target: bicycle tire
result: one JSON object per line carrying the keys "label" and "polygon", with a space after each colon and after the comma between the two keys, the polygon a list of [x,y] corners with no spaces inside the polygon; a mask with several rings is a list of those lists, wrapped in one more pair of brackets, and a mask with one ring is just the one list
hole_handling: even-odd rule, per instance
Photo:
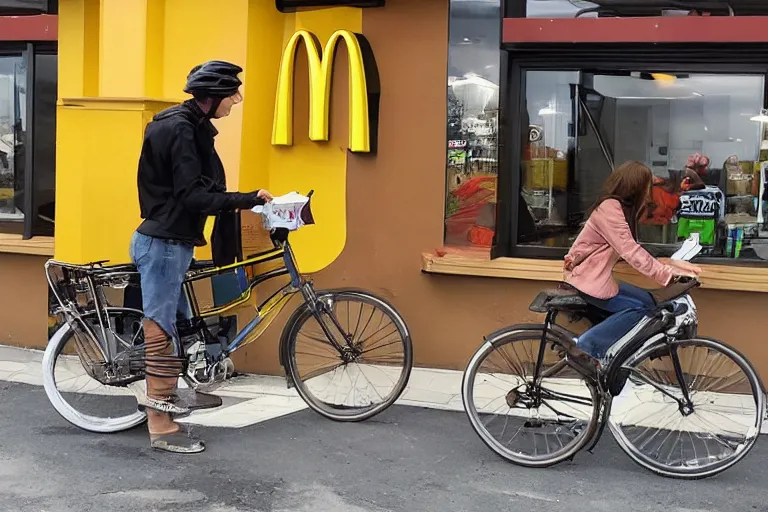
{"label": "bicycle tire", "polygon": [[395,308],[387,301],[368,292],[353,290],[343,291],[319,291],[315,294],[319,300],[331,300],[335,302],[342,300],[354,300],[366,302],[384,313],[395,325],[403,345],[403,364],[397,383],[384,401],[371,407],[333,407],[314,396],[299,372],[296,355],[298,333],[305,324],[315,317],[307,304],[303,303],[291,317],[292,321],[285,329],[283,336],[287,341],[287,370],[300,396],[311,409],[329,419],[341,422],[357,422],[371,418],[391,406],[401,395],[407,386],[413,363],[412,343],[407,325]]}
{"label": "bicycle tire", "polygon": [[[609,414],[608,425],[615,439],[624,452],[638,465],[660,476],[677,479],[688,480],[696,480],[710,477],[718,474],[732,467],[742,460],[753,448],[759,436],[765,414],[765,393],[760,378],[752,365],[745,356],[735,349],[723,342],[715,339],[702,337],[674,341],[670,344],[679,347],[693,346],[717,351],[726,356],[741,369],[748,380],[755,406],[755,421],[752,434],[746,445],[725,459],[701,468],[678,468],[674,466],[661,464],[644,454],[631,443],[623,429],[618,426]],[[638,365],[655,351],[666,346],[661,343],[656,343],[629,356],[621,365]]]}
{"label": "bicycle tire", "polygon": [[[517,342],[541,340],[544,325],[517,325],[493,334],[476,351],[465,370],[462,382],[462,397],[465,411],[475,432],[492,451],[506,460],[520,466],[532,468],[542,468],[549,467],[572,458],[587,445],[597,432],[602,404],[599,392],[591,380],[583,380],[593,401],[591,414],[585,428],[562,450],[548,457],[527,457],[515,453],[496,440],[481,421],[480,413],[476,407],[473,390],[478,373],[484,360],[498,348]],[[560,345],[551,330],[545,344]]]}
{"label": "bicycle tire", "polygon": [[[56,362],[67,343],[73,338],[74,332],[69,324],[64,324],[51,338],[44,352],[42,364],[43,387],[51,404],[60,416],[70,423],[86,431],[97,433],[115,433],[131,429],[142,424],[146,421],[146,414],[138,410],[129,415],[111,418],[104,418],[83,413],[66,401],[57,386],[55,374]],[[112,308],[110,312],[119,312],[119,308]]]}

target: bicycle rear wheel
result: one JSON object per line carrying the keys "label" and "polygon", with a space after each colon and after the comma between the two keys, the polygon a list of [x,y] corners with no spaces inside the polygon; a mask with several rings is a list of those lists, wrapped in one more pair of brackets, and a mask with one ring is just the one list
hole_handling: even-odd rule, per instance
{"label": "bicycle rear wheel", "polygon": [[473,428],[486,445],[503,458],[518,465],[529,467],[548,467],[573,457],[591,439],[597,428],[601,402],[596,388],[562,359],[556,339],[550,332],[543,348],[543,357],[538,380],[534,380],[535,369],[540,352],[542,336],[544,326],[526,326],[512,328],[488,339],[475,354],[465,371],[462,387],[464,407]]}
{"label": "bicycle rear wheel", "polygon": [[146,414],[138,410],[135,395],[127,387],[106,385],[100,382],[90,374],[95,371],[109,371],[113,376],[116,370],[124,370],[123,381],[137,380],[142,377],[131,375],[129,356],[133,348],[143,343],[142,312],[120,308],[109,308],[108,321],[105,325],[106,336],[114,341],[118,351],[111,366],[99,357],[99,348],[93,343],[98,342],[103,348],[106,344],[95,314],[84,316],[81,320],[89,325],[98,338],[94,341],[77,325],[64,324],[50,340],[43,357],[42,372],[44,389],[52,405],[65,420],[84,430],[100,433],[112,433],[127,430],[143,423],[146,419]]}
{"label": "bicycle rear wheel", "polygon": [[394,307],[382,299],[363,291],[339,291],[335,292],[317,292],[318,299],[324,304],[320,317],[344,351],[339,351],[330,341],[307,304],[301,305],[287,325],[283,335],[287,346],[287,367],[298,392],[311,409],[335,421],[361,421],[376,415],[394,403],[406,387],[413,363],[411,339],[406,324]]}
{"label": "bicycle rear wheel", "polygon": [[[614,399],[609,421],[609,427],[620,446],[636,463],[659,475],[683,479],[697,479],[715,475],[738,463],[754,446],[761,428],[765,407],[765,398],[759,378],[748,360],[735,350],[716,340],[701,338],[654,344],[631,356],[621,367],[629,371],[629,377],[620,394]],[[693,406],[692,411],[686,408],[682,389],[678,380],[673,357],[675,351],[680,364],[680,369]]]}

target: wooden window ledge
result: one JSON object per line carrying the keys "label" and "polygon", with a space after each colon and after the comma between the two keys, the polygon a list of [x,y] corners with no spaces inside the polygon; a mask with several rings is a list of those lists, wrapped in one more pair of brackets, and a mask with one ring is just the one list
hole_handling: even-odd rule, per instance
{"label": "wooden window ledge", "polygon": [[[422,270],[427,273],[466,276],[535,280],[542,281],[561,281],[563,276],[562,271],[562,261],[502,257],[491,259],[487,250],[456,248],[443,248],[430,253],[422,253]],[[737,291],[768,292],[768,268],[742,265],[737,266],[702,264],[703,272],[701,276],[702,288]],[[619,263],[614,272],[616,278],[649,288],[657,287],[652,282],[641,276],[625,263]]]}
{"label": "wooden window ledge", "polygon": [[44,256],[53,256],[54,252],[54,237],[34,237],[27,240],[23,240],[21,235],[4,234],[0,234],[0,253],[9,253],[33,255]]}

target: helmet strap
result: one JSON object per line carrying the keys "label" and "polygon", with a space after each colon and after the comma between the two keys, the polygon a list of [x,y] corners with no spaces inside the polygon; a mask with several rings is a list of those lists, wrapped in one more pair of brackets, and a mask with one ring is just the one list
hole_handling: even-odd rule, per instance
{"label": "helmet strap", "polygon": [[210,107],[206,113],[205,112],[205,117],[211,120],[214,116],[223,99],[221,98],[211,98],[212,102]]}

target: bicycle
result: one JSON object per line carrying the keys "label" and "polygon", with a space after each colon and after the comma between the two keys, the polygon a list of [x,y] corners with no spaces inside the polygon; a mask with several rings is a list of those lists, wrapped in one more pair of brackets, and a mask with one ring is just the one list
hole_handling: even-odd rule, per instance
{"label": "bicycle", "polygon": [[742,354],[719,340],[697,336],[697,309],[688,291],[700,285],[696,279],[680,278],[668,289],[652,291],[658,307],[608,350],[600,365],[577,347],[577,335],[555,322],[559,314],[568,315],[571,322],[586,319],[595,324],[608,315],[589,305],[576,290],[563,282],[556,288],[540,292],[528,309],[546,315],[544,324],[514,325],[488,335],[465,369],[462,385],[463,403],[473,429],[487,446],[506,460],[525,467],[543,468],[571,459],[585,447],[591,454],[607,426],[622,449],[635,462],[658,475],[683,479],[697,479],[712,476],[732,467],[746,456],[757,440],[765,413],[765,391],[755,369]]}
{"label": "bicycle", "polygon": [[[329,419],[348,422],[361,421],[380,413],[396,401],[406,387],[413,363],[412,344],[406,323],[391,303],[373,294],[353,288],[315,290],[313,283],[301,275],[288,238],[289,230],[282,228],[270,232],[271,248],[219,269],[210,261],[193,261],[182,286],[189,308],[186,318],[180,317],[177,327],[186,359],[181,377],[190,389],[211,389],[230,378],[235,370],[230,355],[258,338],[293,297],[300,294],[303,301],[287,320],[279,341],[279,359],[289,388],[294,388],[310,408]],[[63,326],[52,336],[43,356],[43,382],[49,400],[63,418],[84,430],[101,433],[120,432],[145,422],[145,413],[137,409],[136,396],[144,391],[143,333],[138,270],[132,265],[107,265],[107,260],[79,265],[50,260],[44,265],[49,284],[58,305],[52,313],[64,318]],[[255,286],[282,276],[291,278],[256,306],[256,316],[236,334],[234,317],[224,315],[251,301]],[[201,304],[197,297],[201,281],[218,277],[238,282],[240,294],[219,304]],[[113,395],[107,408],[97,395]],[[131,306],[130,299],[138,293],[139,307]],[[258,270],[268,264],[275,268]],[[327,390],[329,397],[319,396]]]}

